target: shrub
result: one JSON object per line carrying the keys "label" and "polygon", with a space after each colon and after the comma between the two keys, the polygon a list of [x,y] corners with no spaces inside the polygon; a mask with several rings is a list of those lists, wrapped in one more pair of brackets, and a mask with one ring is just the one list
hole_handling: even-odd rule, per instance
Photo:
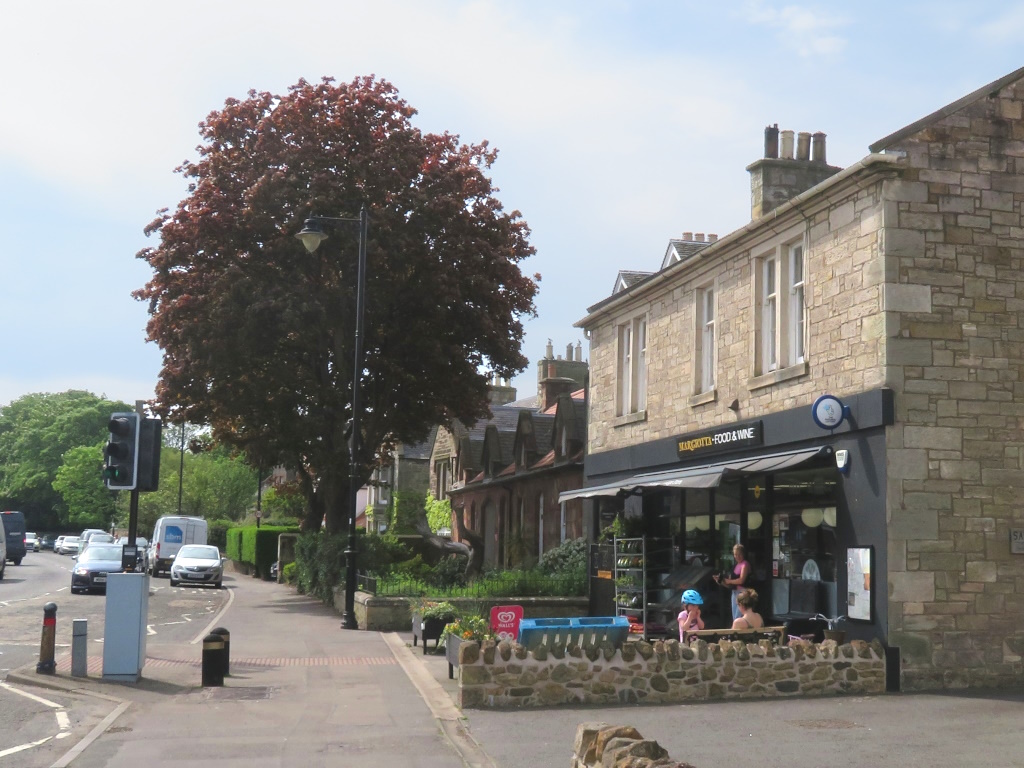
{"label": "shrub", "polygon": [[559,575],[580,572],[586,573],[588,552],[588,542],[584,537],[567,541],[543,554],[540,559],[537,566],[538,570],[543,573]]}
{"label": "shrub", "polygon": [[285,565],[282,571],[282,575],[285,583],[291,584],[295,584],[297,577],[297,565],[294,561]]}
{"label": "shrub", "polygon": [[269,575],[270,565],[277,560],[279,534],[298,532],[298,528],[270,526],[247,526],[239,528],[233,528],[227,531],[227,556],[231,559],[252,565],[258,575]]}
{"label": "shrub", "polygon": [[208,544],[216,546],[223,552],[227,552],[227,531],[238,524],[228,519],[219,519],[217,520],[208,521]]}

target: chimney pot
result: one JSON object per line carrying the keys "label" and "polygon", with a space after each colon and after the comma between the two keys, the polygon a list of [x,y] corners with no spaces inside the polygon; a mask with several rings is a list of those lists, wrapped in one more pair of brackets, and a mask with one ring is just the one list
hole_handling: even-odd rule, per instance
{"label": "chimney pot", "polygon": [[812,161],[823,165],[827,164],[826,155],[826,134],[822,132],[815,132],[812,137]]}
{"label": "chimney pot", "polygon": [[547,342],[545,354],[545,359],[551,360],[554,357],[553,350],[552,340],[549,338]]}
{"label": "chimney pot", "polygon": [[779,141],[779,133],[778,124],[765,127],[764,157],[773,159],[778,158],[779,148],[778,139]]}
{"label": "chimney pot", "polygon": [[683,232],[682,235],[682,239],[685,241],[692,241],[693,237],[693,233],[691,232]]}
{"label": "chimney pot", "polygon": [[794,132],[791,130],[783,130],[781,133],[781,150],[780,157],[784,159],[794,160]]}
{"label": "chimney pot", "polygon": [[567,344],[566,351],[565,359],[569,361],[573,360],[573,346],[571,342]]}
{"label": "chimney pot", "polygon": [[796,159],[805,162],[810,160],[810,151],[811,137],[809,132],[799,132],[797,142],[797,146]]}
{"label": "chimney pot", "polygon": [[694,237],[695,241],[698,242],[704,242],[704,233],[696,233]]}
{"label": "chimney pot", "polygon": [[575,361],[582,362],[582,344],[578,341],[576,345],[575,354]]}
{"label": "chimney pot", "polygon": [[717,241],[718,237],[718,235],[714,233],[708,233],[707,238],[709,243],[713,243]]}

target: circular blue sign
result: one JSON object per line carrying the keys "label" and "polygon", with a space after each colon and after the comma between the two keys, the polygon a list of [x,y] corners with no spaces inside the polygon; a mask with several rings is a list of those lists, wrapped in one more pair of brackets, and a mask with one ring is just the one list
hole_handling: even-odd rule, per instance
{"label": "circular blue sign", "polygon": [[812,406],[812,417],[815,423],[822,429],[834,429],[842,423],[846,416],[846,407],[838,398],[832,395],[826,394],[817,398]]}

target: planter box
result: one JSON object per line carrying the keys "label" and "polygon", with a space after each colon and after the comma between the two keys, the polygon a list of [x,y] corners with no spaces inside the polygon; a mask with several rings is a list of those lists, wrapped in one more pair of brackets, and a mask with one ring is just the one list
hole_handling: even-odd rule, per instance
{"label": "planter box", "polygon": [[476,640],[465,640],[451,635],[446,638],[446,648],[445,653],[448,664],[448,673],[449,679],[454,679],[454,668],[459,666],[459,651],[462,645],[466,643],[472,643],[479,646],[480,642]]}
{"label": "planter box", "polygon": [[417,646],[417,641],[422,642],[424,656],[427,651],[427,640],[434,640],[435,644],[435,651],[437,650],[440,637],[446,624],[455,619],[454,615],[448,618],[433,618],[421,619],[420,614],[413,614],[412,619],[413,647]]}

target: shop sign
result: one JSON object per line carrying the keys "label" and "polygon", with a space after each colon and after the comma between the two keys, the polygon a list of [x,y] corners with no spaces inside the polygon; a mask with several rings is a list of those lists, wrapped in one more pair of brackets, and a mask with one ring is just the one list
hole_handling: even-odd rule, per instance
{"label": "shop sign", "polygon": [[690,458],[763,444],[763,435],[762,422],[759,420],[695,433],[691,433],[677,438],[677,453],[680,458]]}
{"label": "shop sign", "polygon": [[1024,554],[1024,528],[1012,528],[1010,531],[1010,552],[1014,554]]}
{"label": "shop sign", "polygon": [[829,394],[824,394],[816,399],[812,406],[812,418],[819,428],[832,430],[836,428],[849,416],[849,407],[843,404],[839,398]]}

